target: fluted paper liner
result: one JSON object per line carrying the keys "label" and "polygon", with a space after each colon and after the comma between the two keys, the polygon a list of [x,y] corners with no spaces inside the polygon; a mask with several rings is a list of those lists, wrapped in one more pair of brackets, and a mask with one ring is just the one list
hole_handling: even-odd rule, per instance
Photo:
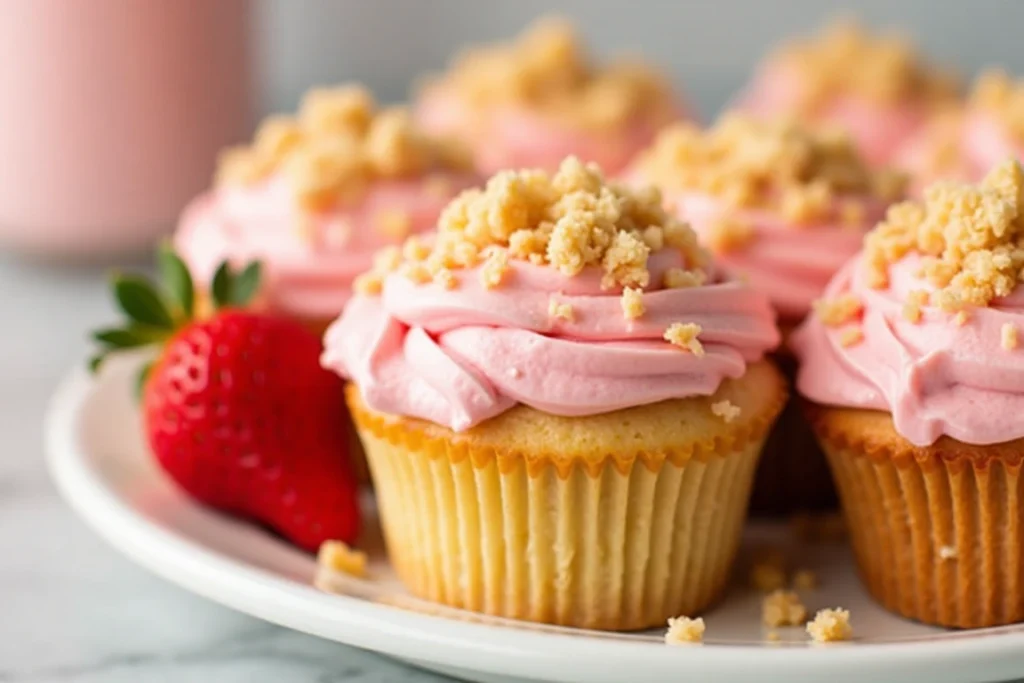
{"label": "fluted paper liner", "polygon": [[972,446],[945,437],[932,446],[917,449],[897,435],[887,414],[808,406],[808,411],[836,479],[862,579],[873,596],[891,611],[928,624],[959,628],[985,627],[1024,621],[1024,531],[1022,527],[1024,492],[1021,469],[1024,441],[988,446]]}
{"label": "fluted paper liner", "polygon": [[442,436],[447,431],[435,427],[427,434],[416,421],[388,418],[364,409],[354,388],[348,393],[351,410],[365,447],[374,480],[389,557],[402,581],[417,596],[456,607],[498,616],[577,627],[611,630],[632,630],[664,625],[669,616],[698,614],[722,595],[739,542],[755,466],[767,429],[785,398],[781,397],[746,433],[738,429],[733,439],[711,441],[719,450],[699,447],[626,458],[611,455],[594,460],[567,460],[548,454],[498,454],[493,449]]}

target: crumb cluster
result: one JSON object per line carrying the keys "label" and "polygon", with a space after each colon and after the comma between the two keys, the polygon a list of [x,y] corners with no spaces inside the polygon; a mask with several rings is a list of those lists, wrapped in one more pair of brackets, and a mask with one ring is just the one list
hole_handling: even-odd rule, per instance
{"label": "crumb cluster", "polygon": [[650,68],[638,63],[615,63],[602,68],[592,64],[571,25],[565,20],[549,18],[536,23],[514,41],[469,50],[459,57],[448,74],[431,85],[453,90],[464,101],[480,112],[494,106],[514,104],[542,112],[574,126],[592,130],[608,130],[639,119],[661,124],[673,118],[674,109],[670,89],[664,79]]}
{"label": "crumb cluster", "polygon": [[[806,127],[789,120],[763,121],[739,113],[723,117],[713,128],[703,131],[690,124],[674,124],[661,132],[652,147],[640,156],[637,168],[645,179],[667,190],[697,192],[714,196],[731,209],[766,209],[777,213],[794,225],[810,225],[834,218],[844,224],[866,214],[865,203],[889,202],[902,197],[906,176],[884,169],[873,169],[863,160],[848,135],[831,129]],[[711,233],[710,240],[720,243],[719,250],[734,249],[749,241],[752,230],[742,222],[726,215]]]}
{"label": "crumb cluster", "polygon": [[782,589],[777,589],[766,596],[762,602],[762,621],[763,625],[774,628],[778,627],[803,625],[807,618],[807,611],[796,592]]}
{"label": "crumb cluster", "polygon": [[1002,70],[989,70],[979,76],[969,98],[971,106],[994,115],[1017,140],[1024,140],[1024,81],[1015,81]]}
{"label": "crumb cluster", "polygon": [[832,299],[817,299],[813,304],[814,311],[818,318],[825,326],[838,327],[859,318],[863,310],[863,305],[859,298],[852,294],[844,294]]}
{"label": "crumb cluster", "polygon": [[[426,136],[416,128],[408,111],[400,107],[378,109],[372,95],[364,88],[352,84],[335,88],[311,90],[304,98],[297,117],[273,116],[262,123],[251,145],[230,148],[223,153],[218,163],[217,178],[219,184],[250,184],[263,180],[279,170],[285,174],[299,205],[307,211],[324,211],[338,204],[358,200],[375,179],[419,176],[431,171],[469,169],[470,160],[467,151],[455,141]],[[391,226],[400,232],[401,225]]]}
{"label": "crumb cluster", "polygon": [[697,618],[693,619],[683,616],[668,619],[668,627],[665,637],[665,643],[672,644],[699,643],[703,641],[705,630],[705,624],[703,618]]}
{"label": "crumb cluster", "polygon": [[849,640],[853,633],[850,621],[850,614],[848,610],[838,609],[823,609],[817,612],[813,620],[807,624],[806,629],[812,640],[819,642],[832,642]]}
{"label": "crumb cluster", "polygon": [[940,104],[955,99],[959,90],[957,79],[950,74],[920,62],[913,46],[900,36],[888,35],[871,35],[855,22],[836,22],[817,36],[785,45],[772,56],[771,63],[781,68],[795,71],[801,79],[800,100],[795,103],[797,113],[812,114],[838,96],[853,94],[882,105],[896,105],[907,102],[929,105]]}
{"label": "crumb cluster", "polygon": [[762,592],[767,593],[783,589],[787,582],[786,556],[777,548],[770,547],[761,549],[755,554],[750,569],[749,578],[750,586]]}
{"label": "crumb cluster", "polygon": [[[1016,160],[1010,160],[998,166],[978,185],[964,185],[942,181],[928,188],[923,202],[904,202],[890,207],[885,220],[865,238],[864,260],[869,285],[876,288],[888,287],[888,267],[912,252],[922,254],[926,260],[918,274],[935,288],[927,303],[949,313],[961,312],[964,308],[988,306],[994,299],[1009,295],[1024,277],[1024,171]],[[911,293],[909,315],[915,317],[914,308],[926,303],[920,293]]]}
{"label": "crumb cluster", "polygon": [[695,323],[674,323],[664,332],[664,339],[675,345],[692,353],[697,356],[703,356],[706,352],[698,338],[702,330],[701,326]]}
{"label": "crumb cluster", "polygon": [[357,577],[365,577],[367,573],[367,563],[368,559],[366,553],[353,549],[341,541],[326,541],[320,545],[317,558],[319,566],[334,571],[340,572]]}
{"label": "crumb cluster", "polygon": [[419,284],[446,277],[448,271],[478,267],[485,288],[499,287],[510,277],[513,260],[554,268],[565,276],[576,276],[586,268],[600,268],[603,288],[637,290],[624,296],[623,307],[625,317],[643,315],[643,306],[639,291],[662,284],[652,282],[647,260],[652,251],[668,248],[680,251],[687,269],[677,269],[664,276],[678,286],[695,286],[705,281],[709,255],[699,246],[693,229],[666,213],[662,206],[660,193],[652,189],[633,191],[605,180],[599,169],[570,156],[553,176],[541,170],[507,171],[494,175],[483,189],[468,189],[451,202],[441,215],[436,236],[429,246],[411,236],[395,259],[392,253],[376,262],[374,269],[355,283],[359,292],[370,294],[380,290],[382,279],[395,270]]}

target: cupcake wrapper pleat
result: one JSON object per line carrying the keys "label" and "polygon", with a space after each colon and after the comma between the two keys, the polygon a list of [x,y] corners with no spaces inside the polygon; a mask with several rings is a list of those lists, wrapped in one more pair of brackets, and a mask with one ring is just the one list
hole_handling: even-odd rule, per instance
{"label": "cupcake wrapper pleat", "polygon": [[419,597],[486,614],[583,628],[630,630],[663,625],[670,616],[698,614],[722,595],[739,542],[753,473],[763,439],[747,440],[740,449],[708,458],[668,459],[656,468],[637,458],[629,465],[608,457],[599,468],[501,461],[488,452],[454,453],[464,447],[433,440],[415,440],[396,425],[362,424],[356,417],[375,482],[381,517],[390,558],[403,582]]}
{"label": "cupcake wrapper pleat", "polygon": [[1024,581],[1022,511],[1024,492],[1020,458],[969,458],[950,454],[925,456],[891,452],[874,444],[868,451],[862,443],[819,433],[838,486],[862,579],[875,598],[892,611],[925,623],[962,629],[1024,622]]}

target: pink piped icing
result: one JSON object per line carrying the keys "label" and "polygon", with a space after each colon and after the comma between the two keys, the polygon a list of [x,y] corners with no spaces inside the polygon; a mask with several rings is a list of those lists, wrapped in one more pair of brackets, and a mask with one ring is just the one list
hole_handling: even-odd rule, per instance
{"label": "pink piped icing", "polygon": [[[521,403],[551,414],[573,416],[596,414],[670,399],[713,394],[724,379],[737,377],[780,341],[768,300],[742,282],[724,281],[687,289],[653,289],[644,294],[645,315],[633,321],[624,318],[620,291],[601,289],[599,269],[593,268],[569,278],[548,267],[513,260],[504,282],[496,289],[483,288],[479,268],[453,271],[459,283],[453,290],[432,283],[417,285],[395,273],[386,278],[382,297],[356,296],[325,336],[324,366],[355,382],[369,408],[380,412],[416,417],[462,432]],[[665,342],[663,332],[674,322],[698,323],[705,355],[698,356]],[[667,249],[650,256],[651,282],[660,282],[666,269],[685,266],[681,254]],[[549,314],[551,297],[572,307],[572,321]]]}
{"label": "pink piped icing", "polygon": [[833,275],[846,261],[860,250],[864,235],[884,214],[885,204],[871,203],[862,225],[852,227],[842,224],[839,218],[820,224],[800,226],[793,225],[768,210],[730,210],[720,201],[710,196],[694,193],[666,193],[666,205],[672,207],[677,217],[689,223],[701,239],[705,240],[719,218],[726,214],[750,225],[754,230],[752,240],[736,248],[716,254],[716,260],[732,277],[748,279],[755,289],[768,297],[782,320],[793,322],[799,321],[810,311],[813,301],[819,297]]}
{"label": "pink piped icing", "polygon": [[[468,141],[473,149],[474,162],[481,174],[490,175],[506,168],[540,168],[553,171],[567,156],[575,156],[586,162],[595,162],[610,175],[618,173],[643,149],[653,140],[657,132],[668,120],[653,121],[650,117],[640,116],[612,130],[591,131],[569,125],[536,111],[510,105],[490,107],[486,112],[473,111],[462,102],[458,96],[441,88],[434,88],[424,94],[417,105],[415,113],[419,126],[427,132],[437,136],[457,135]],[[681,109],[674,118],[685,119],[687,114]]]}
{"label": "pink piped icing", "polygon": [[[852,137],[861,153],[869,163],[879,166],[891,163],[897,151],[920,129],[926,118],[926,110],[909,102],[891,106],[884,106],[851,95],[834,98],[817,109],[810,118],[812,122],[834,124],[846,130]],[[802,96],[799,78],[780,67],[769,67],[761,70],[746,92],[740,96],[735,105],[736,109],[761,118],[778,118],[793,115]]]}
{"label": "pink piped icing", "polygon": [[184,213],[173,242],[201,286],[208,285],[217,266],[226,259],[238,265],[256,259],[262,261],[265,273],[264,299],[272,309],[305,318],[325,321],[338,316],[348,300],[353,279],[370,268],[375,251],[397,240],[378,229],[378,217],[385,212],[401,212],[409,215],[411,231],[420,233],[433,227],[446,203],[461,190],[476,183],[476,175],[439,175],[447,181],[447,188],[429,187],[424,179],[377,180],[357,205],[323,214],[303,214],[294,203],[293,195],[284,177],[276,175],[258,185],[219,188],[194,200]]}
{"label": "pink piped icing", "polygon": [[812,316],[790,341],[801,362],[797,383],[799,392],[816,403],[891,412],[897,432],[913,444],[925,446],[945,435],[967,443],[985,445],[1024,437],[1024,390],[1024,351],[1001,348],[1002,327],[1008,324],[1020,329],[1024,322],[1024,290],[1018,287],[1012,295],[984,308],[971,308],[967,322],[959,327],[951,315],[934,308],[924,308],[922,321],[913,324],[902,316],[902,308],[911,290],[934,290],[926,281],[916,276],[923,259],[914,253],[889,267],[890,287],[880,290],[869,287],[859,258],[842,268],[824,294],[829,299],[849,293],[859,298],[865,308],[860,326],[864,341],[845,347],[840,339],[844,328],[829,328]]}

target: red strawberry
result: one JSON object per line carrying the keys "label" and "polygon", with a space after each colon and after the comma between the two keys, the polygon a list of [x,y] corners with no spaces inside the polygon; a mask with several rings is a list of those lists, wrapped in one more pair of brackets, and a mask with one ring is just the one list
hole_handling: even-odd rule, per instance
{"label": "red strawberry", "polygon": [[283,317],[246,311],[241,308],[257,289],[259,267],[254,264],[237,276],[222,265],[210,289],[217,309],[209,320],[193,321],[192,281],[183,263],[170,250],[163,250],[159,262],[168,291],[161,293],[140,277],[120,276],[113,279],[117,300],[131,321],[125,328],[100,331],[94,337],[107,347],[92,363],[97,366],[108,350],[161,343],[163,353],[143,373],[141,387],[146,433],[151,449],[166,472],[189,494],[214,508],[265,523],[305,549],[314,550],[325,540],[355,541],[360,526],[356,481],[347,461],[348,437],[341,380],[319,366],[320,339],[298,322]]}

